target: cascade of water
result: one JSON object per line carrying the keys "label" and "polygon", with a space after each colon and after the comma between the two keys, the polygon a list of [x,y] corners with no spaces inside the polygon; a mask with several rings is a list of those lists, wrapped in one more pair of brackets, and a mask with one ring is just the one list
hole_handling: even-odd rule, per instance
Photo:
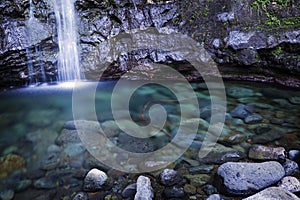
{"label": "cascade of water", "polygon": [[76,24],[75,5],[74,7],[75,0],[53,0],[53,4],[56,20],[57,25],[58,41],[59,46],[58,69],[58,77],[59,81],[79,80],[84,78],[79,66],[79,58],[77,37],[78,39],[77,32]]}

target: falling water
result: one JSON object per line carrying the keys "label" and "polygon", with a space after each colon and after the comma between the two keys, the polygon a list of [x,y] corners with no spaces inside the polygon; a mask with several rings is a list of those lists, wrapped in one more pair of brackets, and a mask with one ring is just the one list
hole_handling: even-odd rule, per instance
{"label": "falling water", "polygon": [[53,0],[54,4],[54,8],[57,26],[58,40],[59,47],[58,70],[58,77],[59,81],[79,80],[84,78],[79,66],[79,56],[77,42],[77,31],[75,10],[74,1],[76,0]]}

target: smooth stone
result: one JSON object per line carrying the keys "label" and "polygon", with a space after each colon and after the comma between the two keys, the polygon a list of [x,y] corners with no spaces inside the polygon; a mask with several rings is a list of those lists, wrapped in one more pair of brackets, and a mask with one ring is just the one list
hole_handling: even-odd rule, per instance
{"label": "smooth stone", "polygon": [[175,198],[183,198],[185,196],[184,189],[183,187],[177,186],[172,186],[174,187],[166,188],[163,192],[164,196],[169,199],[173,198],[177,199]]}
{"label": "smooth stone", "polygon": [[155,149],[155,145],[152,141],[148,139],[148,140],[136,138],[132,138],[134,139],[131,139],[124,144],[122,144],[122,147],[124,150],[136,153],[144,153],[153,152]]}
{"label": "smooth stone", "polygon": [[287,108],[291,108],[294,106],[285,99],[273,99],[272,101],[279,105],[280,107]]}
{"label": "smooth stone", "polygon": [[134,200],[152,200],[154,198],[154,194],[153,189],[151,185],[151,182],[149,178],[144,176],[139,176],[137,180],[137,191],[135,195]]}
{"label": "smooth stone", "polygon": [[16,146],[10,146],[6,148],[5,148],[2,153],[1,155],[4,156],[15,153],[18,151],[18,147]]}
{"label": "smooth stone", "polygon": [[154,171],[158,170],[162,168],[162,166],[166,166],[169,165],[169,162],[162,159],[163,160],[155,160],[157,161],[149,160],[144,160],[139,163],[138,168],[142,171],[148,171],[146,172]]}
{"label": "smooth stone", "polygon": [[273,129],[268,132],[264,133],[260,135],[257,135],[252,138],[252,142],[256,144],[265,144],[273,141],[279,139],[284,136],[284,133],[278,130]]}
{"label": "smooth stone", "polygon": [[179,183],[182,179],[179,173],[176,171],[172,169],[165,169],[161,172],[160,176],[160,180],[163,185],[170,186],[174,185]]}
{"label": "smooth stone", "polygon": [[259,145],[253,145],[249,150],[249,151],[248,155],[250,159],[261,160],[271,160],[284,161],[286,158],[286,153],[284,148],[282,147],[271,147]]}
{"label": "smooth stone", "polygon": [[231,198],[223,198],[221,195],[217,194],[213,194],[209,196],[206,200],[228,200]]}
{"label": "smooth stone", "polygon": [[290,192],[282,188],[276,187],[270,187],[256,194],[242,200],[299,200],[300,198],[297,197],[297,196]]}
{"label": "smooth stone", "polygon": [[290,150],[288,153],[288,155],[289,159],[294,161],[298,163],[299,165],[300,161],[300,150]]}
{"label": "smooth stone", "polygon": [[82,143],[69,143],[64,145],[64,151],[67,155],[71,157],[75,157],[80,155],[84,153],[86,149]]}
{"label": "smooth stone", "polygon": [[262,126],[256,127],[254,131],[255,131],[255,133],[259,135],[270,131],[272,129],[270,127],[266,125],[267,126]]}
{"label": "smooth stone", "polygon": [[77,193],[74,197],[73,200],[89,200],[88,194],[83,192],[81,192]]}
{"label": "smooth stone", "polygon": [[236,98],[251,97],[255,95],[255,94],[252,89],[242,87],[232,86],[233,87],[226,88],[226,94],[231,97]]}
{"label": "smooth stone", "polygon": [[66,129],[73,130],[77,129],[78,130],[85,130],[96,131],[96,132],[100,131],[100,123],[98,121],[82,120],[77,120],[75,121],[69,121],[65,122],[64,127]]}
{"label": "smooth stone", "polygon": [[6,190],[0,191],[0,199],[3,200],[12,200],[13,199],[15,194],[13,190],[10,189]]}
{"label": "smooth stone", "polygon": [[297,105],[300,105],[300,97],[292,96],[294,97],[289,97],[289,99],[288,99],[290,103]]}
{"label": "smooth stone", "polygon": [[64,144],[71,143],[80,143],[81,141],[78,134],[77,130],[73,130],[63,129],[60,134],[55,140],[55,143],[60,146]]}
{"label": "smooth stone", "polygon": [[14,190],[17,192],[20,192],[25,190],[31,186],[32,184],[32,180],[25,179],[25,180],[18,181],[14,186]]}
{"label": "smooth stone", "polygon": [[246,134],[238,133],[232,132],[234,133],[228,134],[230,135],[224,136],[219,138],[218,142],[226,145],[232,145],[239,144],[245,141],[246,141],[247,137],[247,135]]}
{"label": "smooth stone", "polygon": [[194,175],[188,174],[183,176],[190,181],[190,184],[196,187],[199,187],[205,184],[210,180],[210,176],[206,174],[196,174]]}
{"label": "smooth stone", "polygon": [[239,98],[238,101],[243,104],[248,104],[249,103],[256,102],[260,99],[257,97],[241,97],[243,98]]}
{"label": "smooth stone", "polygon": [[201,166],[197,166],[189,168],[189,173],[194,174],[202,174],[206,173],[208,174],[214,169],[214,165],[199,165]]}
{"label": "smooth stone", "polygon": [[264,109],[273,109],[274,107],[272,105],[264,103],[252,102],[253,103],[249,103],[246,105],[257,107],[255,108]]}
{"label": "smooth stone", "polygon": [[40,168],[44,170],[50,170],[55,168],[59,165],[60,161],[60,151],[59,153],[55,152],[47,152],[46,156],[43,159],[41,163],[41,164]]}
{"label": "smooth stone", "polygon": [[190,184],[185,184],[184,187],[184,192],[188,194],[196,194],[197,190],[198,189],[194,186]]}
{"label": "smooth stone", "polygon": [[204,192],[208,195],[216,194],[217,193],[217,189],[212,185],[211,184],[207,184],[202,187],[202,188]]}
{"label": "smooth stone", "polygon": [[119,127],[118,126],[115,121],[111,120],[107,121],[101,123],[101,127],[103,131],[107,137],[114,137],[118,136],[121,131]]}
{"label": "smooth stone", "polygon": [[221,165],[218,169],[215,178],[216,187],[218,188],[218,191],[221,191],[229,195],[234,195],[243,196],[252,194],[258,191],[276,183],[283,177],[285,176],[284,170],[280,163],[273,161],[258,163],[241,163],[229,162]]}
{"label": "smooth stone", "polygon": [[300,183],[298,179],[294,177],[290,176],[287,176],[280,180],[279,184],[278,182],[278,187],[285,189],[293,193],[299,192],[300,190]]}
{"label": "smooth stone", "polygon": [[254,111],[253,107],[251,106],[240,104],[239,105],[234,108],[234,109],[230,111],[231,116],[235,118],[245,119],[247,116],[251,115]]}
{"label": "smooth stone", "polygon": [[125,187],[121,194],[123,198],[128,199],[126,198],[133,199],[136,193],[137,189],[137,184],[135,183],[133,184],[129,184],[131,185],[126,186],[126,189]]}
{"label": "smooth stone", "polygon": [[212,149],[207,148],[203,148],[203,151],[207,151],[210,150],[210,152],[203,158],[199,158],[197,159],[201,162],[199,163],[212,164],[220,164],[231,161],[237,161],[246,157],[247,156],[243,153],[232,148],[226,147],[218,143],[216,143],[212,148]]}
{"label": "smooth stone", "polygon": [[284,120],[282,119],[276,118],[272,118],[270,121],[270,123],[277,125],[280,125],[284,123]]}
{"label": "smooth stone", "polygon": [[299,168],[298,164],[294,161],[287,159],[286,160],[283,164],[282,162],[282,165],[284,168],[286,176],[288,176],[295,175],[299,173]]}
{"label": "smooth stone", "polygon": [[36,189],[53,189],[57,187],[58,185],[58,183],[56,179],[52,177],[43,177],[35,181],[34,182],[33,184]]}
{"label": "smooth stone", "polygon": [[83,187],[85,191],[88,191],[93,192],[101,189],[102,187],[102,185],[104,185],[108,177],[107,177],[106,173],[102,171],[95,168],[93,169],[91,169],[87,174],[84,179]]}
{"label": "smooth stone", "polygon": [[247,124],[255,124],[261,122],[263,119],[264,118],[260,115],[255,113],[253,114],[248,115],[245,119],[244,117],[244,122]]}

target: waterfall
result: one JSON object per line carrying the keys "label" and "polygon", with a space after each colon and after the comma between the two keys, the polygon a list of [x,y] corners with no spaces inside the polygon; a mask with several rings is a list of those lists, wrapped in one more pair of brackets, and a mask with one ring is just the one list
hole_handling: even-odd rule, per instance
{"label": "waterfall", "polygon": [[58,80],[61,81],[79,80],[84,78],[84,76],[80,69],[79,62],[78,42],[77,41],[78,38],[77,33],[75,6],[74,7],[75,0],[53,0],[53,5],[56,19],[59,50],[58,61]]}

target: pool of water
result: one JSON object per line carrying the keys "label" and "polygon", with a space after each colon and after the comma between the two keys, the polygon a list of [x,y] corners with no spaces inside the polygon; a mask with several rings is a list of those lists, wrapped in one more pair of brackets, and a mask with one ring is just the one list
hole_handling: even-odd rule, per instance
{"label": "pool of water", "polygon": [[[149,165],[149,161],[160,163],[165,167],[173,168],[185,175],[194,173],[207,175],[204,185],[213,184],[213,175],[217,167],[222,163],[229,161],[252,161],[247,157],[248,149],[253,145],[258,144],[284,147],[286,151],[292,150],[300,150],[300,91],[284,88],[279,88],[269,84],[237,83],[225,82],[226,96],[212,96],[204,83],[192,83],[193,95],[183,82],[169,82],[177,91],[170,91],[167,86],[161,86],[157,84],[148,84],[138,87],[137,81],[127,81],[119,91],[114,91],[116,83],[110,81],[96,83],[87,82],[79,84],[57,84],[11,90],[0,93],[0,194],[3,199],[51,199],[72,199],[77,192],[83,191],[82,186],[85,174],[91,169],[96,167],[106,172],[111,180],[110,184],[101,191],[94,193],[87,192],[90,199],[102,199],[110,195],[118,199],[122,199],[121,193],[126,186],[136,181],[137,174],[145,173],[151,177],[156,199],[162,199],[161,195],[164,188],[160,183],[156,170]],[[199,158],[199,151],[209,133],[219,140],[216,144],[219,148],[213,149],[205,158]],[[132,159],[128,154],[110,149],[119,148],[132,153],[147,153],[156,152],[171,143],[173,148],[163,150],[152,159],[138,156]],[[194,197],[198,199],[203,199],[208,196],[202,186],[196,185],[196,193],[185,193],[186,197]],[[208,131],[212,119],[212,109],[217,123],[222,123],[220,136],[212,130]],[[218,99],[226,103],[212,106],[212,99]],[[117,124],[112,109],[117,110],[119,121]],[[83,130],[86,136],[78,136],[76,130]],[[178,130],[184,133],[175,140]],[[132,94],[127,104],[125,95]],[[180,93],[181,102],[178,101],[176,93]],[[226,111],[224,115],[224,125],[222,121],[222,111]],[[131,93],[130,87],[139,89]],[[222,157],[226,152],[230,152],[226,158]],[[160,122],[164,122],[161,128],[157,127]],[[176,148],[185,150],[177,153]],[[197,100],[197,104],[192,100],[195,96]],[[171,159],[167,151],[172,151]],[[194,128],[195,123],[199,124],[198,128]],[[111,94],[115,94],[113,103]],[[145,130],[151,130],[145,136]],[[94,151],[97,145],[102,147]],[[125,126],[125,131],[118,126]],[[145,138],[133,137],[140,135]],[[164,107],[154,107],[158,104]],[[181,125],[186,127],[180,130]]]}

